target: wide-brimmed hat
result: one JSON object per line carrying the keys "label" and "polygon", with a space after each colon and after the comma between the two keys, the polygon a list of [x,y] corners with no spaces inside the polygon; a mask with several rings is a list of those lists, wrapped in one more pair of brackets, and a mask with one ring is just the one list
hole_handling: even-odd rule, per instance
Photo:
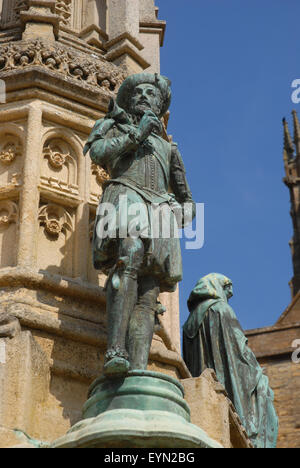
{"label": "wide-brimmed hat", "polygon": [[130,101],[135,87],[141,84],[151,84],[155,86],[159,89],[161,93],[163,98],[163,102],[160,117],[162,117],[168,110],[170,105],[171,99],[171,88],[170,90],[171,83],[169,79],[161,75],[157,74],[143,73],[132,75],[125,79],[118,92],[116,101],[118,105],[126,111],[129,111],[130,107]]}

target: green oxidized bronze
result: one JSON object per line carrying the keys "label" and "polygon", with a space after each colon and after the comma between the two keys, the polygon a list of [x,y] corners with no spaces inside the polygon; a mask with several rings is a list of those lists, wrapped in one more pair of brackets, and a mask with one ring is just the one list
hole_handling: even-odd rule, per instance
{"label": "green oxidized bronze", "polygon": [[136,370],[114,378],[101,377],[92,384],[89,391],[89,398],[83,407],[83,419],[73,426],[66,435],[51,444],[53,448],[164,448],[223,448],[220,444],[211,438],[200,428],[190,423],[190,410],[184,398],[184,391],[182,385],[172,377],[161,373],[144,370]]}
{"label": "green oxidized bronze", "polygon": [[247,345],[247,340],[234,312],[227,302],[232,295],[232,281],[221,274],[209,274],[198,281],[189,298],[188,303],[190,315],[183,328],[183,347],[184,359],[193,377],[197,377],[207,368],[214,369],[219,380],[224,386],[240,417],[250,439],[256,448],[272,448],[276,447],[278,428],[278,421],[273,404],[274,396],[267,377],[258,363],[254,354]]}
{"label": "green oxidized bronze", "polygon": [[[108,172],[110,178],[104,185],[104,192],[97,211],[93,239],[93,254],[94,266],[108,275],[106,287],[108,324],[108,347],[105,360],[104,371],[106,375],[114,375],[127,372],[131,369],[146,369],[154,328],[156,314],[161,312],[162,307],[158,300],[159,293],[165,291],[174,291],[178,282],[182,279],[182,268],[180,246],[177,234],[178,224],[178,211],[187,203],[191,208],[191,218],[194,214],[194,203],[185,175],[184,165],[176,144],[168,141],[162,137],[163,127],[160,120],[169,108],[171,98],[170,83],[168,79],[156,74],[143,73],[131,76],[124,81],[118,93],[116,101],[111,101],[109,111],[105,118],[97,121],[84,150],[85,155],[89,150],[92,161]],[[154,236],[151,206],[171,207],[169,221],[170,234],[166,239],[159,228],[159,234]],[[131,209],[137,204],[143,208],[137,227]],[[115,208],[113,214],[108,214],[103,208],[109,204]],[[136,232],[131,236],[133,227]],[[173,193],[169,193],[170,186]],[[105,237],[102,230],[106,230]]]}

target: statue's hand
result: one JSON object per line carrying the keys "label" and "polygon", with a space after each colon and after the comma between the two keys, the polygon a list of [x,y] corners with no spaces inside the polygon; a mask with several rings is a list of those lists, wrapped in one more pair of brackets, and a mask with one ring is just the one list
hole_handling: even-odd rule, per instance
{"label": "statue's hand", "polygon": [[149,111],[146,111],[140,122],[139,129],[138,128],[139,136],[139,140],[142,142],[146,140],[153,130],[157,129],[160,133],[162,125],[159,119],[158,118],[152,111],[148,110]]}

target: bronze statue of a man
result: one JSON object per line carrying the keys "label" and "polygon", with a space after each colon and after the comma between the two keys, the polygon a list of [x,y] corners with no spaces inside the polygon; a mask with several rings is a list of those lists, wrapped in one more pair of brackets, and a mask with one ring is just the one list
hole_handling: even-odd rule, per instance
{"label": "bronze statue of a man", "polygon": [[[106,117],[97,121],[85,147],[84,154],[89,150],[92,161],[107,171],[110,178],[104,185],[103,195],[97,211],[93,240],[93,259],[95,268],[104,271],[108,276],[106,287],[108,324],[108,347],[105,359],[104,372],[107,376],[125,373],[130,369],[146,369],[155,325],[155,317],[161,306],[158,300],[159,293],[165,291],[173,292],[178,282],[182,279],[182,270],[180,245],[176,229],[178,230],[178,210],[187,204],[192,208],[191,219],[194,215],[195,207],[185,174],[184,165],[176,144],[162,137],[163,131],[161,120],[168,110],[171,98],[170,83],[168,79],[157,74],[142,73],[128,77],[119,89],[116,102],[112,100]],[[153,235],[152,206],[169,209],[169,216],[167,222],[170,228],[170,236],[164,236],[160,227]],[[137,205],[144,209],[137,226],[131,209]],[[102,209],[112,205],[114,213],[110,214]]]}

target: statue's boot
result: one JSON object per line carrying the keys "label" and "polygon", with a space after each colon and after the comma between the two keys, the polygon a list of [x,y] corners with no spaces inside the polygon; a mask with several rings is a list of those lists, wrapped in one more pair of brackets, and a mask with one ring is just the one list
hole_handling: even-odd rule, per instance
{"label": "statue's boot", "polygon": [[137,369],[146,369],[148,362],[150,350],[154,332],[155,318],[157,311],[157,299],[159,292],[159,288],[153,278],[141,278],[139,288],[138,302],[134,309],[129,323],[128,340],[127,348],[128,348],[130,364],[132,370]]}
{"label": "statue's boot", "polygon": [[113,375],[127,373],[130,367],[128,359],[128,353],[126,350],[126,336],[128,328],[129,319],[131,315],[137,300],[137,272],[132,270],[125,269],[123,272],[115,273],[108,282],[107,287],[107,305],[108,327],[108,345],[105,357],[104,372],[107,375]]}
{"label": "statue's boot", "polygon": [[130,318],[137,302],[137,296],[138,284],[137,280],[139,268],[143,261],[144,249],[143,243],[141,239],[126,238],[121,241],[119,252],[120,256],[118,261],[108,280],[106,288],[107,292],[108,341],[108,349],[105,358],[104,373],[107,375],[114,375],[127,373],[130,367],[128,359],[128,353],[126,349],[126,339]]}

